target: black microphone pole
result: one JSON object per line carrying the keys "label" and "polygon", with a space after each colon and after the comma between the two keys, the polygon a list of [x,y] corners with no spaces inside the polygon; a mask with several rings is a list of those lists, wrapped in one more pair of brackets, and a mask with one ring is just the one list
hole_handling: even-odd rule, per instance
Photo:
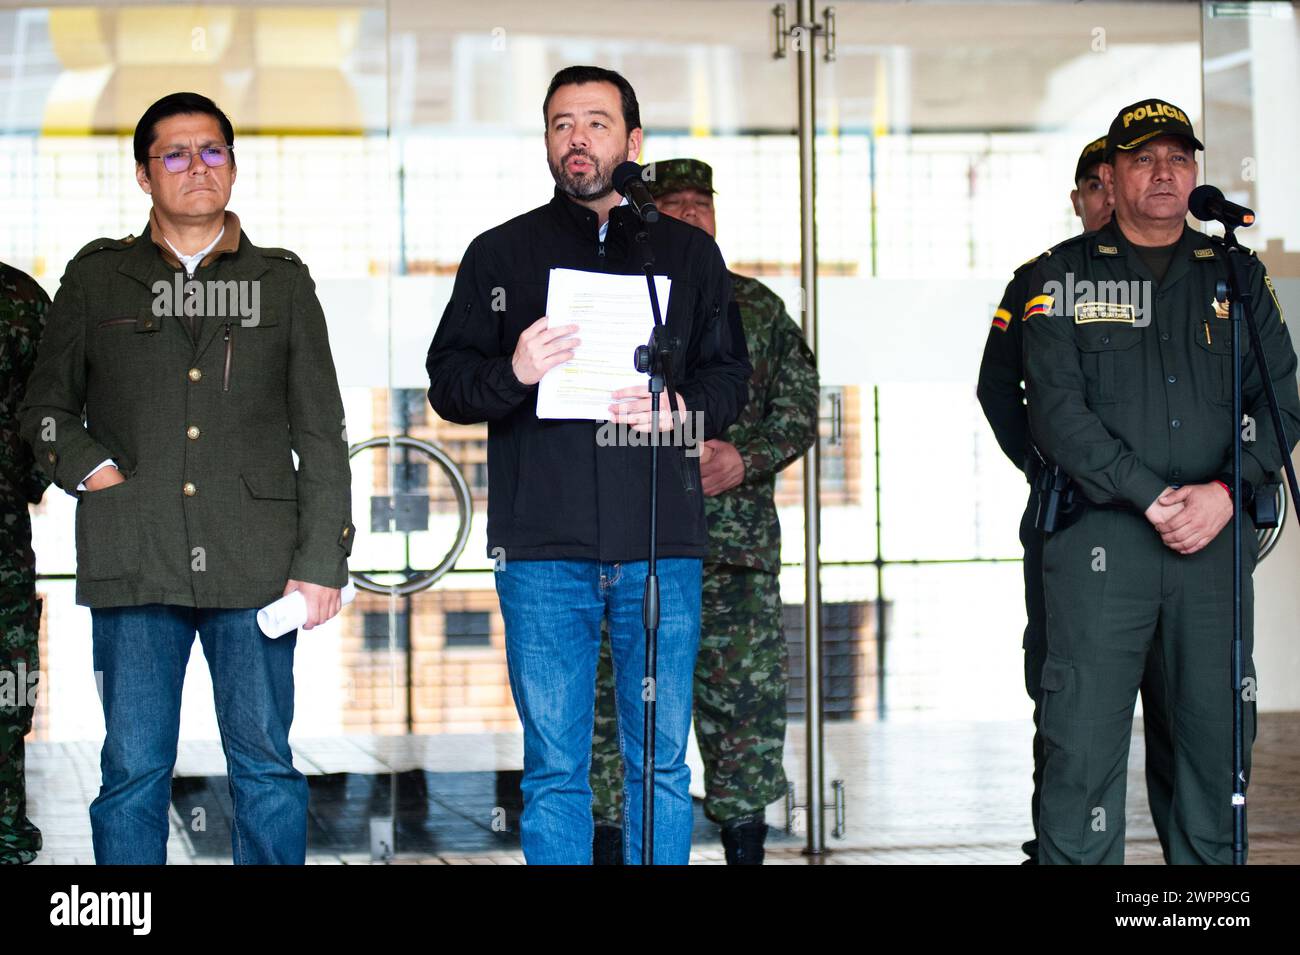
{"label": "black microphone pole", "polygon": [[[645,653],[645,676],[642,687],[643,706],[642,865],[654,865],[654,813],[657,674],[657,639],[661,608],[657,563],[659,412],[660,397],[667,388],[674,428],[680,421],[676,391],[672,379],[671,363],[675,342],[669,339],[663,320],[654,275],[654,255],[649,240],[649,224],[658,220],[658,213],[640,177],[640,167],[628,161],[616,168],[613,177],[614,187],[627,198],[641,220],[634,239],[641,256],[654,325],[648,343],[637,348],[634,357],[636,371],[649,375],[648,390],[652,400],[651,417],[648,566],[643,601],[643,622],[646,636]],[[687,491],[694,488],[686,468]]]}
{"label": "black microphone pole", "polygon": [[[1242,517],[1242,481],[1243,409],[1240,329],[1244,321],[1251,342],[1293,501],[1300,501],[1300,490],[1285,428],[1254,315],[1247,263],[1251,253],[1237,241],[1234,222],[1227,221],[1223,240],[1214,240],[1222,248],[1228,267],[1228,280],[1215,288],[1220,301],[1225,293],[1229,297],[1232,327],[1233,401],[1234,434],[1233,439],[1233,632],[1231,648],[1231,679],[1233,698],[1233,785],[1231,800],[1233,816],[1233,865],[1245,865],[1246,810],[1244,752],[1243,624],[1242,615],[1243,571],[1241,547]],[[1254,221],[1251,214],[1240,223],[1248,226]],[[1200,215],[1204,207],[1192,210],[1198,218],[1210,218]]]}

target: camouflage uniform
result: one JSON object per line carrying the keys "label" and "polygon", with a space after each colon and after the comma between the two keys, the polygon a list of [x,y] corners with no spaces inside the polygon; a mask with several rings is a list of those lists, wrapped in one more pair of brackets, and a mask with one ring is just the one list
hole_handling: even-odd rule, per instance
{"label": "camouflage uniform", "polygon": [[[740,311],[753,370],[747,407],[721,438],[737,447],[746,469],[741,485],[704,500],[710,531],[710,552],[704,567],[700,645],[693,682],[695,730],[705,768],[705,814],[719,824],[762,814],[767,804],[785,795],[787,783],[782,764],[786,719],[786,650],[779,595],[780,531],[774,499],[775,475],[802,455],[817,437],[819,382],[813,354],[778,296],[756,280],[732,273],[733,297]],[[599,824],[619,825],[622,783],[609,644],[604,641],[599,664],[592,772],[593,815]],[[685,180],[676,162],[655,164],[660,194],[672,188],[710,188]]]}
{"label": "camouflage uniform", "polygon": [[41,833],[26,817],[23,739],[32,726],[41,606],[35,594],[35,560],[32,548],[28,503],[39,503],[49,481],[36,469],[31,450],[18,435],[17,414],[44,326],[49,299],[39,285],[27,275],[0,263],[0,498],[3,504],[0,521],[0,864],[31,863],[41,846]]}

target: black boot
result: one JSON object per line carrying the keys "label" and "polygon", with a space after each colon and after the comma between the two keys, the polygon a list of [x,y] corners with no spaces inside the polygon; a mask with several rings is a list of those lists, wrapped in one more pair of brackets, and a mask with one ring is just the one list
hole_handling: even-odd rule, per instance
{"label": "black boot", "polygon": [[623,835],[622,828],[618,826],[597,823],[594,828],[593,847],[593,865],[623,865]]}
{"label": "black boot", "polygon": [[721,838],[724,849],[727,865],[762,865],[764,858],[764,844],[768,829],[767,824],[760,819],[756,820],[751,817],[724,825],[721,830]]}

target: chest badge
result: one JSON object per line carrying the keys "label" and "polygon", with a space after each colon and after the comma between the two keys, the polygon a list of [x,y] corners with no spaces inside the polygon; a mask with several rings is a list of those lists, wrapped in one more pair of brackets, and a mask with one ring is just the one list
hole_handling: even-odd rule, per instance
{"label": "chest badge", "polygon": [[1230,318],[1230,304],[1227,300],[1221,302],[1216,299],[1212,298],[1210,303],[1216,317],[1222,319],[1226,319]]}
{"label": "chest badge", "polygon": [[1117,322],[1131,325],[1135,323],[1136,310],[1134,305],[1123,303],[1091,301],[1093,302],[1077,302],[1074,306],[1075,324],[1084,324],[1096,322]]}

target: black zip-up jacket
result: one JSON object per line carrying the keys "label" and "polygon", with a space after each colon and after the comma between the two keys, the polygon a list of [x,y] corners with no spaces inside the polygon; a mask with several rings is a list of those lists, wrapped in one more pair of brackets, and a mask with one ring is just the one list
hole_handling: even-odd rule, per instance
{"label": "black zip-up jacket", "polygon": [[[549,269],[564,268],[620,274],[642,274],[642,259],[634,241],[640,221],[627,205],[612,209],[605,241],[600,242],[597,215],[557,191],[550,202],[480,235],[468,246],[427,358],[432,408],[443,418],[461,425],[489,421],[488,554],[513,559],[645,560],[648,556],[649,447],[597,446],[598,421],[537,419],[537,386],[523,386],[514,375],[511,362],[519,334],[545,314]],[[675,383],[689,412],[703,411],[702,440],[718,436],[737,419],[746,401],[751,370],[738,314],[730,307],[730,279],[715,241],[704,231],[664,215],[650,232],[656,272],[673,280],[665,320],[670,335],[682,343],[673,356]],[[666,445],[659,452],[659,556],[704,558],[708,548],[697,451]],[[692,490],[686,491],[682,468],[690,468]]]}

